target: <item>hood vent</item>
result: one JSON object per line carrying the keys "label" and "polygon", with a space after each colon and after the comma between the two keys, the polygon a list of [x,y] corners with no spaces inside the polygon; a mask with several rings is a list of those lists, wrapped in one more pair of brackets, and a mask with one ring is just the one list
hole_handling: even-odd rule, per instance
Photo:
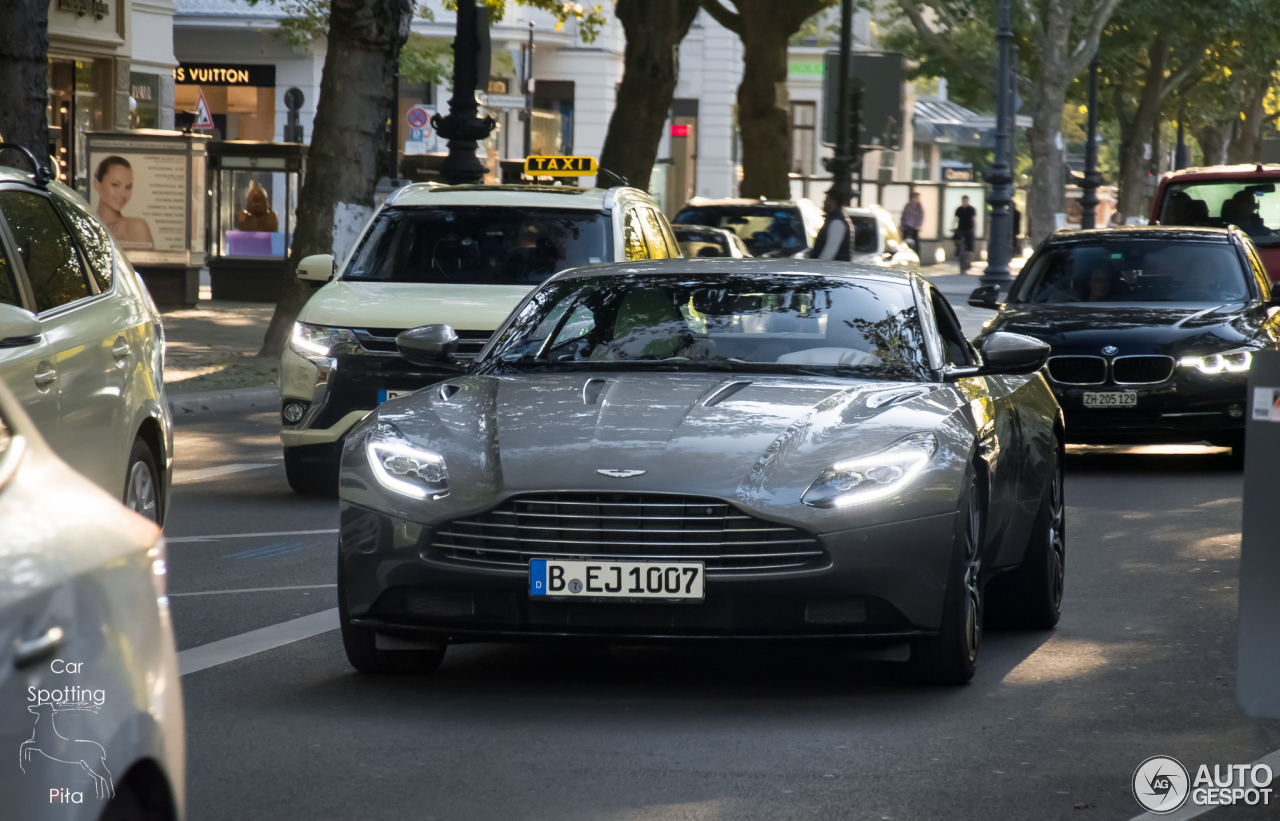
{"label": "hood vent", "polygon": [[750,380],[731,381],[722,386],[712,393],[703,403],[703,407],[712,407],[730,398],[738,392],[752,384]]}
{"label": "hood vent", "polygon": [[932,389],[923,387],[913,387],[901,389],[883,391],[870,395],[866,401],[867,407],[874,410],[889,405],[906,401],[929,393]]}
{"label": "hood vent", "polygon": [[442,401],[447,401],[462,388],[456,384],[442,384],[439,389],[439,396]]}
{"label": "hood vent", "polygon": [[608,383],[608,380],[600,378],[592,378],[587,380],[583,387],[583,403],[588,406],[595,405],[598,401],[601,394]]}

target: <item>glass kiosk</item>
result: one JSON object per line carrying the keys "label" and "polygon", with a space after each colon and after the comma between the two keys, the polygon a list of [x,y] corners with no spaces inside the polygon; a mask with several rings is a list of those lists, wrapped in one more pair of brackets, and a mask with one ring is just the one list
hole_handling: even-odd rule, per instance
{"label": "glass kiosk", "polygon": [[291,143],[268,143],[252,141],[224,141],[209,143],[209,235],[208,265],[213,299],[276,303],[287,275],[289,250],[295,226],[297,201],[308,146]]}

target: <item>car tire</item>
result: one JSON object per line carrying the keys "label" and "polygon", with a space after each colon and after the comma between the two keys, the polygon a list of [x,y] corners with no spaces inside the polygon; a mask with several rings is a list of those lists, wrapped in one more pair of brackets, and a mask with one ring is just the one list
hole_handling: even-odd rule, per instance
{"label": "car tire", "polygon": [[126,468],[126,479],[123,500],[125,506],[156,524],[163,525],[164,513],[162,506],[163,493],[159,470],[153,453],[149,445],[140,437],[136,437],[132,446]]}
{"label": "car tire", "polygon": [[1002,595],[992,597],[993,611],[999,611],[1000,626],[1024,630],[1052,630],[1060,619],[1065,576],[1065,512],[1063,464],[1056,447],[1050,456],[1049,476],[1023,561],[1017,569],[993,581]]}
{"label": "car tire", "polygon": [[1231,448],[1230,459],[1230,464],[1233,469],[1238,470],[1243,470],[1245,458],[1245,435],[1243,431],[1233,436],[1227,441],[1227,445]]}
{"label": "car tire", "polygon": [[303,459],[302,455],[290,449],[284,449],[284,462],[287,480],[292,490],[301,495],[336,497],[338,493],[338,477],[339,465],[331,462],[309,461]]}
{"label": "car tire", "polygon": [[115,785],[115,794],[108,802],[98,821],[169,821],[171,815],[148,805],[129,783]]}
{"label": "car tire", "polygon": [[923,683],[958,685],[968,683],[975,673],[983,626],[983,594],[981,572],[981,549],[984,519],[981,498],[975,481],[971,479],[968,488],[962,498],[953,543],[952,564],[945,595],[943,615],[939,635],[913,641],[908,665],[913,678]]}
{"label": "car tire", "polygon": [[352,624],[347,608],[342,573],[340,565],[338,587],[340,629],[343,646],[349,662],[354,669],[363,674],[427,674],[436,670],[442,662],[447,650],[447,644],[443,643],[436,649],[394,650],[377,649],[375,630]]}

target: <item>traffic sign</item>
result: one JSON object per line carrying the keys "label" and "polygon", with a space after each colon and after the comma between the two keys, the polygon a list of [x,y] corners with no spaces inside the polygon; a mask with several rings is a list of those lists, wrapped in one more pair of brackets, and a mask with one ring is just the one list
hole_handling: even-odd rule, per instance
{"label": "traffic sign", "polygon": [[410,129],[424,129],[428,128],[431,117],[431,112],[423,106],[419,105],[414,105],[407,110],[406,115],[406,120]]}
{"label": "traffic sign", "polygon": [[424,133],[423,129],[416,128],[410,130],[409,141],[416,142],[420,142],[424,141]]}
{"label": "traffic sign", "polygon": [[592,157],[559,157],[527,156],[525,163],[524,173],[529,176],[591,176],[597,173],[598,168],[596,159]]}
{"label": "traffic sign", "polygon": [[199,85],[197,88],[198,96],[196,108],[196,116],[195,121],[192,125],[192,129],[197,130],[210,130],[215,128],[215,124],[208,104],[202,89]]}

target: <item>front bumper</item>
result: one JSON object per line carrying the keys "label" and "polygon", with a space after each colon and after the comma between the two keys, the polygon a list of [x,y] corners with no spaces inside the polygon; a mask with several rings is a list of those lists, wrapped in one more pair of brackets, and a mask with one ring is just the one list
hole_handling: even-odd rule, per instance
{"label": "front bumper", "polygon": [[625,642],[723,639],[855,639],[893,642],[939,630],[953,547],[955,515],[951,513],[896,523],[818,535],[827,561],[804,570],[706,573],[706,599],[700,603],[600,602],[532,599],[528,594],[528,568],[483,567],[450,560],[431,547],[432,528],[345,502],[341,503],[339,547],[339,595],[352,622],[391,635],[441,638],[454,642],[581,638]]}
{"label": "front bumper", "polygon": [[[1109,384],[1078,386],[1048,381],[1063,411],[1068,442],[1087,444],[1158,442],[1228,441],[1243,434],[1245,424],[1247,374],[1207,376],[1185,374],[1179,366],[1171,379],[1159,384],[1137,386]],[[1137,406],[1125,408],[1088,408],[1084,406],[1084,392],[1119,392],[1137,394]]]}

